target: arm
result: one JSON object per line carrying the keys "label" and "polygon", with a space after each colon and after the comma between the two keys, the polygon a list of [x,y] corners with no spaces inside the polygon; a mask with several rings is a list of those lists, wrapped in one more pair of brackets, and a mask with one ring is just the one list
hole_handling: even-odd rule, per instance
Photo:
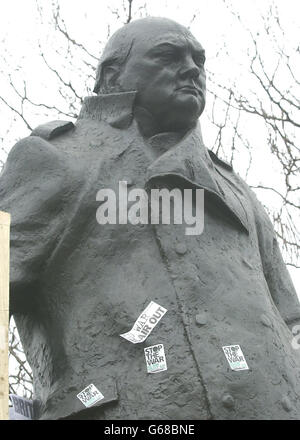
{"label": "arm", "polygon": [[300,306],[298,297],[294,287],[289,273],[283,260],[275,234],[273,226],[263,207],[256,199],[256,222],[260,253],[264,274],[266,280],[273,300],[283,319],[291,330],[294,325],[300,324]]}
{"label": "arm", "polygon": [[65,172],[62,168],[57,151],[49,142],[35,136],[31,136],[18,142],[11,151],[0,177],[0,209],[9,212],[11,216],[11,232],[10,251],[11,255],[10,278],[10,313],[29,310],[34,306],[34,296],[37,290],[38,281],[45,262],[54,247],[59,234],[60,225],[59,216],[62,199],[61,195]]}

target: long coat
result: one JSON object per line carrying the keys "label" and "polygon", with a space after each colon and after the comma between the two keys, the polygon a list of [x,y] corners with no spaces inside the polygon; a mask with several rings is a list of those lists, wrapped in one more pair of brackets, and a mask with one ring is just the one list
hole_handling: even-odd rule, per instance
{"label": "long coat", "polygon": [[[38,419],[57,419],[80,413],[88,418],[91,410],[84,407],[76,395],[92,382],[105,397],[96,404],[99,418],[114,419],[300,419],[300,354],[291,346],[292,334],[288,326],[300,319],[299,303],[278,247],[271,222],[252,191],[230,166],[204,147],[199,126],[190,130],[182,139],[174,141],[171,134],[160,134],[147,141],[141,134],[132,113],[134,92],[86,98],[76,124],[55,121],[38,127],[30,136],[17,143],[10,153],[0,179],[0,208],[12,214],[11,245],[11,306],[26,354],[33,371]],[[127,180],[129,188],[203,188],[205,192],[204,232],[200,235],[186,235],[184,225],[111,224],[101,225],[96,220],[97,203],[96,194],[102,188],[118,189],[118,183]],[[134,344],[119,336],[129,330],[151,300],[166,308],[167,312],[144,343]],[[153,374],[147,373],[144,348],[163,343],[168,370]],[[221,347],[229,345],[241,345],[249,370],[232,371]],[[154,160],[147,153],[150,142],[152,147],[170,144],[170,148]]]}

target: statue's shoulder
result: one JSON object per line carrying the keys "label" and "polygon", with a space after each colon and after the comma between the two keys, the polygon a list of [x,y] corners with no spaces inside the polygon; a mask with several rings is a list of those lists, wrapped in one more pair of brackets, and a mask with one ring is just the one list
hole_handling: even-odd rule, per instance
{"label": "statue's shoulder", "polygon": [[66,133],[75,128],[75,125],[70,121],[55,120],[40,125],[33,130],[31,134],[31,136],[36,136],[48,141],[51,140],[60,135]]}
{"label": "statue's shoulder", "polygon": [[233,169],[231,165],[227,162],[222,159],[218,156],[211,150],[208,149],[208,154],[209,152],[210,157],[214,163],[229,171],[233,171]]}
{"label": "statue's shoulder", "polygon": [[241,176],[237,173],[236,173],[231,165],[222,159],[220,159],[212,150],[208,150],[210,157],[221,173],[227,180],[229,179],[235,186],[239,188],[248,199],[252,207],[255,217],[256,223],[260,224],[264,231],[267,229],[269,232],[273,233],[273,227],[265,208],[262,204],[258,199],[256,194],[253,190]]}
{"label": "statue's shoulder", "polygon": [[234,170],[232,165],[228,162],[222,159],[215,153],[211,150],[207,149],[210,157],[216,168],[222,176],[236,185],[243,187],[248,187],[247,183],[243,180],[241,176]]}
{"label": "statue's shoulder", "polygon": [[59,158],[60,153],[56,147],[51,142],[54,138],[73,129],[75,125],[69,121],[60,121],[56,120],[40,125],[32,131],[31,135],[22,139],[15,144],[8,156],[8,163],[13,163],[15,168],[19,165],[24,168],[28,168],[33,171],[39,169],[47,167],[48,168],[53,164],[58,165],[60,161]]}

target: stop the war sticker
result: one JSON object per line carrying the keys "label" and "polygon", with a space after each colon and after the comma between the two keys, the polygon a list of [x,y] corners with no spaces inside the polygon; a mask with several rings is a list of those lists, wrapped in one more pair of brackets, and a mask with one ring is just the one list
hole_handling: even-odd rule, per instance
{"label": "stop the war sticker", "polygon": [[103,394],[100,392],[94,384],[90,384],[85,388],[78,394],[77,393],[77,398],[82,402],[85,407],[90,407],[94,405],[96,403],[104,398]]}
{"label": "stop the war sticker", "polygon": [[246,360],[240,346],[238,345],[233,345],[229,346],[226,346],[222,347],[223,350],[229,364],[232,370],[238,371],[243,370],[248,370],[249,368],[247,364]]}
{"label": "stop the war sticker", "polygon": [[145,358],[146,358],[147,372],[150,373],[155,373],[167,370],[167,366],[164,348],[163,344],[159,344],[155,345],[144,348]]}
{"label": "stop the war sticker", "polygon": [[138,318],[135,322],[131,330],[129,332],[119,335],[134,344],[143,342],[147,338],[158,323],[168,310],[153,301],[151,301],[144,311],[140,314]]}

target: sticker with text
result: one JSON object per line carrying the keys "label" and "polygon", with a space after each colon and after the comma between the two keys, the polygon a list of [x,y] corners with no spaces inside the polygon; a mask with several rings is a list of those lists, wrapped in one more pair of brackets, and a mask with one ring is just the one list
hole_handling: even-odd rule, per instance
{"label": "sticker with text", "polygon": [[249,368],[246,361],[240,346],[238,345],[232,345],[230,346],[226,346],[222,347],[223,350],[229,364],[232,370],[238,371],[241,370],[248,370]]}
{"label": "sticker with text", "polygon": [[91,407],[92,406],[96,403],[104,398],[103,394],[92,384],[90,384],[78,394],[77,395],[78,399],[87,407]]}
{"label": "sticker with text", "polygon": [[144,311],[143,311],[135,322],[131,330],[129,332],[119,335],[134,344],[143,342],[147,338],[158,323],[168,310],[153,301],[151,301]]}
{"label": "sticker with text", "polygon": [[[14,412],[10,411],[10,418],[11,420],[18,419],[26,419],[30,420],[34,419],[34,410],[33,401],[26,398],[24,398],[14,394],[9,394],[10,399],[13,405],[13,411]],[[21,416],[21,417],[16,416],[16,413]]]}
{"label": "sticker with text", "polygon": [[158,344],[156,345],[155,345],[144,348],[145,358],[146,358],[147,372],[150,373],[156,373],[158,372],[167,370],[167,366],[164,348],[163,344]]}

